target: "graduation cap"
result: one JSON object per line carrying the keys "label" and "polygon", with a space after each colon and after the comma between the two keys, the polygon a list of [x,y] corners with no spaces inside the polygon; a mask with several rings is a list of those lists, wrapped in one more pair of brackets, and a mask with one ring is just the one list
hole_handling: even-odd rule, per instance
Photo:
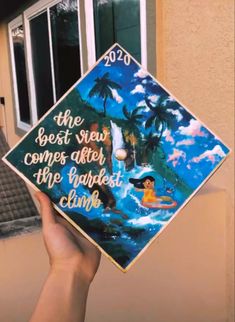
{"label": "graduation cap", "polygon": [[[56,210],[105,254],[117,266],[125,273],[176,215],[228,155],[230,149],[211,131],[188,110],[161,84],[149,73],[120,45],[114,44],[81,79],[76,82],[21,140],[17,145],[6,154],[3,160],[33,188],[45,192],[51,199]],[[167,188],[165,193],[161,191],[162,181]],[[173,197],[170,189],[174,189]]]}

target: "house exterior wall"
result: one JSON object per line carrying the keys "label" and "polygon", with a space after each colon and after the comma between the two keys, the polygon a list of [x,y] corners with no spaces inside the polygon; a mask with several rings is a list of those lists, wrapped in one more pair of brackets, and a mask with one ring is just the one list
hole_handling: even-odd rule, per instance
{"label": "house exterior wall", "polygon": [[[177,98],[214,131],[233,149],[234,143],[234,133],[233,86],[234,73],[233,48],[233,19],[234,5],[233,0],[213,0],[201,1],[183,0],[179,1],[171,0],[156,0],[157,20],[157,47],[156,51],[157,71],[157,77]],[[196,220],[197,213],[205,211],[205,217],[210,216],[208,211],[215,216],[216,220],[223,219],[223,234],[213,220],[205,222],[210,226],[208,241],[205,245],[208,249],[208,254],[213,254],[217,251],[215,242],[210,243],[210,238],[216,235],[224,246],[219,251],[213,262],[215,266],[222,262],[220,273],[213,275],[206,269],[204,278],[209,280],[205,285],[210,305],[215,308],[213,318],[205,321],[233,322],[233,284],[233,242],[234,212],[232,206],[234,191],[234,182],[233,153],[222,167],[214,175],[206,185],[206,189],[212,190],[211,185],[225,189],[228,199],[225,203],[217,193],[210,194],[210,198],[205,200],[211,207],[199,208],[200,198],[194,198],[195,209],[187,207],[185,211],[192,213]],[[19,137],[15,132],[14,105],[7,35],[7,25],[3,23],[0,27],[0,96],[5,96],[5,113],[0,109],[0,123],[11,147],[18,141]],[[163,305],[161,321],[173,322],[178,321],[176,316],[164,321],[164,307],[167,315],[167,301],[163,303],[157,294],[157,283],[156,288],[144,290],[145,298],[156,298],[159,308]],[[27,286],[28,293],[39,294],[35,288],[39,288],[46,273],[47,265],[45,264],[37,273]],[[9,284],[18,285],[18,279],[22,279],[22,285],[24,285],[24,266],[20,276],[12,274],[14,279],[4,284],[5,289],[9,288]],[[5,246],[1,245],[2,249],[10,249],[18,246],[20,242],[17,238],[10,241],[5,241]],[[45,256],[44,252],[39,252],[34,260],[35,265],[41,268],[41,262],[45,263]],[[35,252],[31,248],[37,248],[37,241],[32,244],[29,242],[24,244],[25,251],[33,256]],[[180,232],[187,231],[188,221],[182,222],[176,220],[175,225]],[[212,268],[210,256],[198,257],[198,261],[203,260],[202,266]],[[176,272],[177,260],[162,267],[167,273],[171,264],[170,272]],[[205,218],[200,214],[201,221],[195,220],[194,230],[200,232],[200,226]],[[142,266],[146,272],[151,271],[153,257]],[[216,301],[213,292],[213,284],[217,277],[221,279],[216,290]],[[32,309],[32,301],[24,306],[26,317]],[[216,308],[226,301],[222,306],[224,311],[218,316]],[[138,282],[145,284],[145,278],[144,274],[137,278]],[[181,251],[190,254],[190,243]],[[113,270],[102,277],[105,279],[112,278]],[[170,243],[166,232],[165,243],[166,250]],[[187,265],[188,258],[181,257],[182,265]],[[162,274],[162,279],[169,283],[168,274]],[[15,297],[8,293],[8,301],[15,301]],[[147,321],[156,321],[156,316],[151,315]],[[182,288],[186,287],[187,280],[182,279]],[[4,262],[4,257],[9,258],[10,254],[5,254],[0,257]],[[134,306],[141,307],[141,303],[133,302]],[[200,300],[195,292],[195,303]],[[23,265],[28,265],[30,259],[26,259]],[[199,234],[196,242],[201,243]],[[144,263],[146,259],[144,257],[140,260]],[[14,258],[8,264],[13,265]],[[156,262],[156,266],[158,262],[156,249]],[[194,322],[192,318],[185,321]],[[1,286],[1,293],[4,294],[4,290]],[[25,276],[25,284],[29,280]],[[191,274],[189,279],[196,277]],[[129,286],[135,288],[135,284]],[[128,303],[127,297],[124,303]],[[128,317],[125,321],[131,321]],[[197,255],[191,254],[192,258]],[[171,307],[172,313],[175,309]],[[9,244],[9,248],[4,248]],[[181,311],[176,311],[179,315]],[[93,321],[91,317],[88,321]],[[88,309],[92,310],[92,306]]]}
{"label": "house exterior wall", "polygon": [[[187,107],[203,122],[223,140],[230,148],[234,149],[234,0],[212,0],[202,1],[182,0],[178,1],[170,0],[157,0],[158,21],[157,26],[157,61],[158,79]],[[223,187],[227,192],[232,206],[226,215],[227,249],[228,299],[230,303],[230,321],[234,321],[234,194],[234,151],[226,161],[205,186],[210,190],[210,186]]]}
{"label": "house exterior wall", "polygon": [[[159,39],[157,52],[160,56],[158,60],[158,79],[187,107],[228,145],[233,149],[234,143],[234,35],[234,0],[213,0],[201,1],[183,0],[179,1],[169,0],[161,0],[158,5],[160,18],[158,31]],[[232,154],[223,167],[211,178],[210,183],[226,188],[232,199],[234,195],[234,179],[233,156]]]}
{"label": "house exterior wall", "polygon": [[10,60],[10,56],[8,40],[8,28],[6,23],[0,23],[0,96],[3,96],[5,99],[5,107],[1,105],[0,116],[1,119],[0,124],[2,124],[2,128],[7,140],[8,144],[12,147],[17,143],[20,138],[16,133],[15,126],[15,113],[14,106],[13,89],[11,69]]}

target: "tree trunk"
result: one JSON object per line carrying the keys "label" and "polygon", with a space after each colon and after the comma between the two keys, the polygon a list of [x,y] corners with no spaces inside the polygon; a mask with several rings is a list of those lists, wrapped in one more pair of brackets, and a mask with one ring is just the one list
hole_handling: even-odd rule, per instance
{"label": "tree trunk", "polygon": [[104,105],[103,103],[104,111],[104,116],[106,116],[106,107],[107,95],[104,100]]}

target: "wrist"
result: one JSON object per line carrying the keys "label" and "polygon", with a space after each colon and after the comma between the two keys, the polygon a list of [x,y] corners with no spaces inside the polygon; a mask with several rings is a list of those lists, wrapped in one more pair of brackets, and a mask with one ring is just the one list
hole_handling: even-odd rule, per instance
{"label": "wrist", "polygon": [[71,277],[75,280],[80,282],[78,283],[81,284],[86,288],[86,287],[89,288],[91,281],[89,277],[81,268],[79,264],[73,263],[63,263],[57,262],[52,264],[50,270],[49,274],[52,275],[68,277],[68,278]]}

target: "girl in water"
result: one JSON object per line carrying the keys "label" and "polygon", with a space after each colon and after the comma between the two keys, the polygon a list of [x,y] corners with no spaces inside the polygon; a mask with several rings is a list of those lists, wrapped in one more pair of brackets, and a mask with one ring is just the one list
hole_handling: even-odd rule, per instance
{"label": "girl in water", "polygon": [[[144,195],[141,202],[143,206],[150,208],[171,208],[176,206],[178,204],[172,198],[167,196],[163,196],[157,197],[156,192],[154,187],[155,183],[155,181],[154,177],[150,176],[146,176],[140,179],[131,178],[130,177],[129,182],[133,184],[137,191],[143,191]],[[169,202],[171,203],[169,204],[164,204],[166,205],[161,204],[162,201]]]}

